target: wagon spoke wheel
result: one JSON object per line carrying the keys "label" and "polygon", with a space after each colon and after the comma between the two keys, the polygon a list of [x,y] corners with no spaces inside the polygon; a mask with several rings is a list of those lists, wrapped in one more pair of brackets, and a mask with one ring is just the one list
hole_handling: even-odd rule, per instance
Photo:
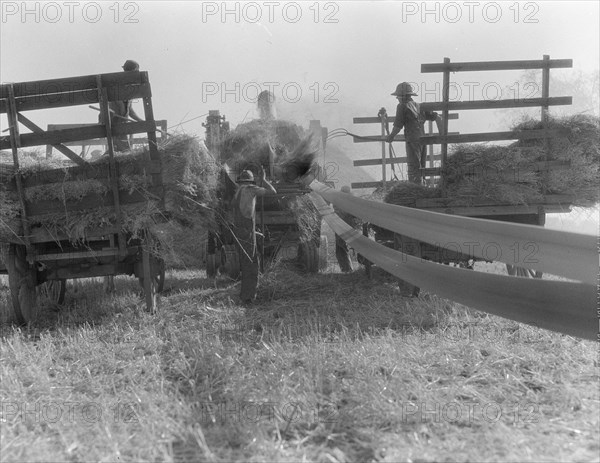
{"label": "wagon spoke wheel", "polygon": [[35,321],[38,315],[37,305],[36,282],[36,273],[35,268],[28,263],[26,259],[26,249],[24,245],[10,244],[7,255],[7,266],[12,303],[14,314],[18,323],[25,324]]}
{"label": "wagon spoke wheel", "polygon": [[143,246],[141,250],[142,258],[142,276],[139,277],[139,281],[142,288],[147,311],[152,314],[155,314],[157,309],[158,292],[159,284],[158,259],[152,256],[148,249]]}
{"label": "wagon spoke wheel", "polygon": [[37,294],[40,304],[48,304],[56,306],[62,304],[64,300],[66,289],[66,282],[65,278],[60,280],[49,280],[37,286]]}

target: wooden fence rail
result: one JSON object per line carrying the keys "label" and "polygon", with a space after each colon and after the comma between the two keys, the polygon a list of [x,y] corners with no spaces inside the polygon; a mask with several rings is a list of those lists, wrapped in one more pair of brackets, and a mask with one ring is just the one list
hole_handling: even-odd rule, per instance
{"label": "wooden fence rail", "polygon": [[[451,63],[449,58],[444,58],[444,63],[430,63],[421,65],[421,73],[443,72],[442,101],[421,103],[420,107],[427,111],[441,110],[442,127],[440,135],[432,134],[432,126],[429,124],[429,134],[421,137],[421,142],[430,146],[429,156],[430,166],[421,170],[422,175],[428,177],[440,176],[444,171],[448,154],[448,143],[468,143],[533,139],[546,139],[546,148],[551,138],[568,136],[565,130],[553,130],[545,128],[534,130],[470,133],[448,132],[448,120],[459,118],[457,114],[448,111],[516,108],[531,107],[541,107],[541,118],[544,128],[548,124],[548,108],[552,106],[572,104],[572,96],[549,97],[549,70],[555,68],[570,68],[573,64],[572,59],[550,59],[548,55],[544,55],[542,60],[525,60]],[[527,69],[542,69],[542,98],[532,98],[493,100],[449,101],[450,73],[459,72],[514,70],[524,70]],[[382,144],[382,159],[370,159],[354,161],[354,166],[363,166],[382,165],[382,182],[352,182],[352,188],[367,188],[385,186],[386,180],[385,165],[406,162],[406,157],[386,160],[385,151],[386,136],[383,128],[381,135],[354,137],[354,143],[378,142]],[[381,123],[383,127],[383,120],[379,117],[357,117],[352,120],[356,124]],[[441,145],[441,154],[434,157],[431,145]],[[433,167],[433,161],[440,160],[440,167]],[[396,136],[394,141],[404,141],[404,136]],[[444,184],[442,180],[442,194],[445,195]]]}

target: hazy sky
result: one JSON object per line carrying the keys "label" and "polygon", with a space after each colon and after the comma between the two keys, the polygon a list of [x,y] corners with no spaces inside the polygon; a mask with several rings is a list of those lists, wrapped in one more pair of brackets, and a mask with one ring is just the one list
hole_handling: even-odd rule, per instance
{"label": "hazy sky", "polygon": [[[307,127],[309,119],[319,119],[330,129],[341,127],[360,133],[378,133],[378,127],[353,126],[352,117],[375,115],[382,105],[393,116],[397,102],[390,94],[401,80],[416,83],[419,93],[418,102],[439,100],[441,74],[420,74],[420,64],[440,62],[447,56],[453,61],[484,61],[540,59],[546,54],[553,58],[573,58],[574,68],[550,72],[563,83],[551,88],[551,95],[574,94],[574,106],[552,111],[598,111],[599,25],[599,1],[485,2],[402,2],[398,1],[306,2],[144,2],[33,2],[1,1],[0,44],[0,81],[15,82],[120,71],[125,59],[136,59],[150,77],[156,119],[167,119],[171,126],[218,108],[234,125],[255,116],[255,99],[259,90],[274,89],[279,115]],[[463,100],[528,97],[539,90],[539,81],[526,79],[518,72],[486,72],[453,75],[457,92],[450,98]],[[450,122],[450,129],[465,132],[503,130],[516,113],[489,111],[461,111],[460,120]],[[37,124],[97,122],[97,113],[86,107],[28,113]],[[346,138],[333,141],[354,156],[377,157],[379,147],[355,146]],[[180,126],[187,132],[204,136],[203,117]],[[581,84],[576,91],[563,84],[579,78]],[[140,101],[133,106],[141,113]],[[6,128],[5,117],[0,122]]]}
{"label": "hazy sky", "polygon": [[[424,100],[433,101],[442,75],[420,73],[420,63],[441,62],[445,56],[454,61],[541,59],[545,53],[552,58],[573,58],[575,69],[555,71],[557,76],[567,78],[577,72],[591,72],[599,68],[599,2],[581,2],[318,2],[27,2],[2,1],[0,81],[13,82],[119,71],[125,59],[134,59],[150,74],[156,118],[166,118],[170,125],[205,113],[210,109],[220,109],[235,124],[252,115],[258,89],[274,88],[280,114],[307,123],[310,118],[321,119],[329,126],[351,128],[352,116],[375,115],[382,105],[393,114],[396,101],[389,95],[399,81],[418,82]],[[517,86],[518,74],[506,72],[455,76],[480,85],[460,86],[463,99],[496,98],[499,88],[503,90],[501,97],[527,96],[526,90]],[[85,107],[49,115],[42,113],[31,116],[41,122],[95,122],[97,114]],[[186,130],[202,133],[201,118],[184,126]],[[481,130],[495,129],[484,125]]]}

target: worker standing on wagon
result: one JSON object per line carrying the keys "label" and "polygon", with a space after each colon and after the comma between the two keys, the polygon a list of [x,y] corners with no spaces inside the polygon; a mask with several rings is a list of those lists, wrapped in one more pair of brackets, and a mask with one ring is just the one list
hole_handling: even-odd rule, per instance
{"label": "worker standing on wagon", "polygon": [[233,230],[240,260],[240,267],[242,277],[240,299],[245,303],[249,303],[255,300],[258,282],[259,261],[256,237],[256,223],[255,216],[256,198],[269,193],[276,193],[275,188],[267,181],[264,169],[261,166],[260,175],[261,186],[257,186],[254,182],[254,174],[248,170],[242,171],[237,180],[238,188],[232,201],[233,217]]}
{"label": "worker standing on wagon", "polygon": [[[123,100],[119,101],[110,101],[108,105],[110,113],[110,119],[111,127],[114,127],[120,124],[127,123],[131,119],[140,122],[144,121],[136,113],[133,109],[132,104],[132,100]],[[123,152],[131,150],[128,134],[122,135],[113,135],[113,143],[115,151]],[[122,68],[126,72],[135,71],[139,71],[139,65],[136,61],[130,60],[126,60]],[[104,123],[101,114],[99,121],[100,123]]]}
{"label": "worker standing on wagon", "polygon": [[408,180],[413,183],[421,184],[422,180],[420,169],[425,167],[426,155],[426,145],[421,143],[420,137],[425,135],[424,128],[424,124],[426,120],[435,121],[439,132],[442,133],[441,120],[440,116],[436,112],[428,111],[422,111],[419,104],[412,100],[412,97],[417,95],[410,84],[402,81],[391,95],[396,96],[399,102],[394,123],[393,128],[386,141],[391,144],[396,136],[404,127],[407,160]]}

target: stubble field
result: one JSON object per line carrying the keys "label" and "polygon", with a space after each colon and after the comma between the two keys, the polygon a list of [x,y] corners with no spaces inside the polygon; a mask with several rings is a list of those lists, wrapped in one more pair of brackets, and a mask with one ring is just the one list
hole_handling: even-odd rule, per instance
{"label": "stubble field", "polygon": [[[360,269],[345,275],[333,264],[321,275],[304,275],[292,262],[281,262],[261,278],[258,303],[245,308],[238,303],[239,284],[221,277],[211,281],[202,270],[169,270],[158,315],[144,313],[136,279],[118,276],[115,295],[104,295],[100,279],[83,280],[76,293],[70,285],[64,307],[47,309],[41,321],[25,329],[2,324],[0,375],[0,453],[2,461],[67,461],[266,462],[307,461],[330,462],[524,461],[600,461],[600,412],[598,345],[488,315],[424,293],[417,299],[401,298],[396,282],[379,271],[370,282]],[[0,306],[6,307],[10,298],[5,278],[0,277]]]}

